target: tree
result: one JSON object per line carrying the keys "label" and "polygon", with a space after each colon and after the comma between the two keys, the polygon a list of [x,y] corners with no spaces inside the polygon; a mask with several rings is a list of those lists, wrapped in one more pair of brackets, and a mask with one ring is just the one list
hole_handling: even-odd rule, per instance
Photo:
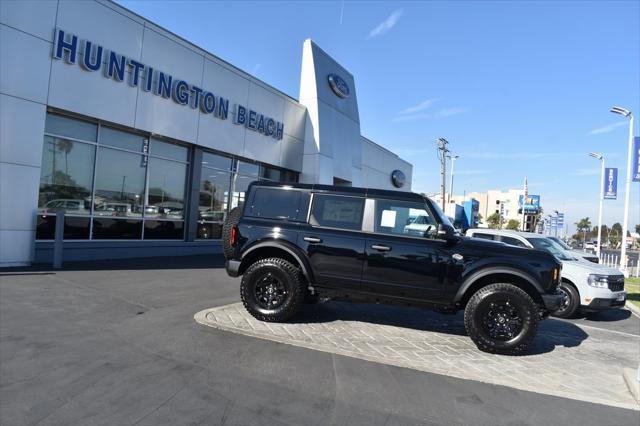
{"label": "tree", "polygon": [[580,235],[582,232],[582,237],[583,243],[585,239],[585,235],[584,235],[586,231],[590,230],[591,226],[591,223],[589,217],[586,217],[581,219],[577,222],[575,224],[577,228],[578,232],[578,239],[579,239],[581,235]]}
{"label": "tree", "polygon": [[64,139],[59,139],[57,142],[57,147],[59,151],[65,154],[65,172],[68,176],[68,154],[70,153],[74,146],[74,142],[70,140]]}
{"label": "tree", "polygon": [[638,225],[635,225],[635,232],[640,234],[640,224],[636,224]]}
{"label": "tree", "polygon": [[490,229],[499,229],[500,227],[501,218],[499,214],[497,213],[492,213],[487,219],[487,223]]}
{"label": "tree", "polygon": [[610,236],[609,234],[609,239],[612,245],[616,247],[618,246],[622,239],[622,225],[617,222],[612,226]]}
{"label": "tree", "polygon": [[510,219],[507,224],[506,227],[506,229],[511,230],[518,230],[520,226],[520,221],[514,219]]}

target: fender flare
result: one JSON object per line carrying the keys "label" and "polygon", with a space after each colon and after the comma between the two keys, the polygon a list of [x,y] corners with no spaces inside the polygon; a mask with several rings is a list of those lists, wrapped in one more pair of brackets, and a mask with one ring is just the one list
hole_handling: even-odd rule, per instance
{"label": "fender flare", "polygon": [[459,302],[464,296],[468,289],[478,280],[489,275],[498,274],[508,274],[516,276],[530,283],[540,294],[545,294],[544,290],[534,277],[529,274],[518,269],[507,267],[487,267],[473,273],[468,277],[464,281],[458,290],[454,299],[455,303]]}
{"label": "fender flare", "polygon": [[244,260],[254,251],[264,248],[274,248],[282,250],[286,252],[294,258],[300,266],[303,274],[309,283],[313,283],[313,273],[305,257],[300,254],[298,249],[297,249],[283,241],[278,241],[273,240],[269,241],[265,241],[255,244],[242,254],[240,269],[244,268]]}

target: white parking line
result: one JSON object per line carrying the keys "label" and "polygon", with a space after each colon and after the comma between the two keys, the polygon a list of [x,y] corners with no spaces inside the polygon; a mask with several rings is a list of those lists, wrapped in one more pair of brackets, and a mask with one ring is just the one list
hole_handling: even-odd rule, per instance
{"label": "white parking line", "polygon": [[637,334],[633,334],[619,331],[606,329],[587,325],[584,325],[580,323],[576,323],[568,321],[565,321],[575,325],[582,328],[591,329],[607,332],[608,332],[631,337],[640,338],[640,335]]}

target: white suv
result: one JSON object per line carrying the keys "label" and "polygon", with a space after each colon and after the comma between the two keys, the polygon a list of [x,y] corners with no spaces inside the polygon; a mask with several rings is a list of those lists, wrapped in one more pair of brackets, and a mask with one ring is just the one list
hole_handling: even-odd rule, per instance
{"label": "white suv", "polygon": [[562,308],[553,314],[558,317],[567,318],[572,316],[580,309],[587,311],[596,311],[623,306],[626,300],[626,294],[624,290],[624,277],[618,270],[578,258],[544,235],[532,233],[490,229],[470,229],[466,231],[466,236],[499,241],[511,245],[536,249],[547,251],[563,262],[562,279],[559,289],[566,295],[565,303]]}

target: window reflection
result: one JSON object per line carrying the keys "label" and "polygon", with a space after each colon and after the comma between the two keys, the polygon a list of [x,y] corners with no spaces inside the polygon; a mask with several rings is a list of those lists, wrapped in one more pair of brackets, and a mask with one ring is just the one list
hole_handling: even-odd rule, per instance
{"label": "window reflection", "polygon": [[186,164],[155,158],[149,158],[149,166],[148,201],[145,208],[145,217],[171,219],[182,219],[184,216],[184,210],[186,178],[187,167]]}
{"label": "window reflection", "polygon": [[207,239],[219,239],[221,236],[220,231],[222,222],[225,220],[228,209],[228,202],[231,174],[228,172],[203,167],[199,195],[198,230],[198,238]]}
{"label": "window reflection", "polygon": [[94,214],[98,216],[141,217],[142,213],[142,203],[144,195],[146,163],[144,156],[106,148],[99,148],[96,175],[95,205]]}
{"label": "window reflection", "polygon": [[91,145],[66,139],[45,136],[44,142],[38,205],[40,213],[54,213],[63,209],[67,214],[80,215],[86,215],[90,213],[91,205],[91,191],[93,176],[93,168],[95,147]]}

